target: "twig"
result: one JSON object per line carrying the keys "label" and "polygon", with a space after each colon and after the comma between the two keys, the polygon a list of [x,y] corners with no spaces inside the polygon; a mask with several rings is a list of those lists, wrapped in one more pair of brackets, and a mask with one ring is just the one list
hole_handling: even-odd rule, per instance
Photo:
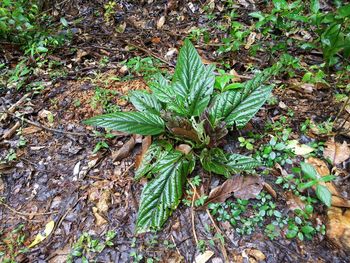
{"label": "twig", "polygon": [[18,106],[20,106],[24,101],[26,99],[31,95],[31,93],[27,93],[20,98],[22,99],[20,99],[15,103],[9,107],[7,111],[8,111],[6,114],[6,112],[0,117],[0,121],[2,121],[6,120],[8,116],[7,114],[9,114],[14,113],[14,112]]}
{"label": "twig", "polygon": [[191,205],[191,216],[192,230],[197,247],[198,245],[198,240],[195,228],[195,217],[194,206],[194,202],[196,194],[196,190],[192,183],[189,180],[188,182],[192,188],[194,192],[193,193]]}
{"label": "twig", "polygon": [[350,114],[348,114],[344,121],[341,125],[337,130],[336,135],[335,133],[335,137],[338,136],[341,130],[344,126],[348,120],[350,116]]}
{"label": "twig", "polygon": [[0,202],[0,205],[2,205],[12,212],[21,216],[24,216],[29,217],[33,216],[48,215],[57,213],[57,211],[46,212],[40,213],[28,213],[20,212],[16,210],[8,205],[2,202]]}
{"label": "twig", "polygon": [[180,252],[174,239],[173,235],[171,233],[171,238],[173,243],[174,243],[176,250],[180,257],[183,257]]}
{"label": "twig", "polygon": [[6,113],[16,118],[34,126],[47,130],[51,132],[65,134],[80,136],[89,136],[89,134],[87,133],[67,132],[69,131],[60,130],[52,128],[50,128],[36,122],[31,121],[23,117],[16,116],[14,113],[11,113],[7,111],[0,111],[2,113]]}
{"label": "twig", "polygon": [[340,110],[336,116],[335,120],[334,118],[334,124],[340,116],[340,115],[344,110],[346,106],[349,102],[350,100],[350,94],[347,98],[347,99],[342,106],[341,110]]}
{"label": "twig", "polygon": [[133,43],[131,43],[126,40],[124,40],[125,43],[129,45],[146,53],[151,56],[152,56],[157,59],[161,61],[171,67],[174,67],[174,65],[168,61],[159,56],[151,51],[143,47]]}
{"label": "twig", "polygon": [[14,126],[10,128],[7,132],[3,134],[2,139],[8,139],[12,137],[13,135],[21,125],[20,122],[17,121]]}
{"label": "twig", "polygon": [[[206,209],[206,211],[217,232],[221,234],[223,237],[224,235],[220,229],[216,224],[208,209]],[[223,253],[224,258],[225,262],[229,262],[229,261],[226,249],[224,245],[222,243],[220,239],[219,241],[220,245],[222,253]]]}

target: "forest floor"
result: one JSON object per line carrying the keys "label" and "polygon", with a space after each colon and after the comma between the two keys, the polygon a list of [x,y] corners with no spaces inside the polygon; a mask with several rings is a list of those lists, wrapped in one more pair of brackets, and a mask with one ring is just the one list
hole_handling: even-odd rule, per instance
{"label": "forest floor", "polygon": [[[318,49],[306,50],[300,48],[300,43],[309,42],[316,34],[296,24],[293,32],[274,31],[267,36],[251,29],[256,20],[248,15],[253,12],[271,13],[272,6],[247,0],[228,5],[223,1],[165,1],[121,1],[108,13],[103,1],[67,1],[50,11],[57,17],[64,16],[68,23],[72,37],[70,42],[54,51],[39,62],[27,60],[21,70],[33,69],[23,82],[21,89],[16,89],[11,81],[6,80],[6,86],[0,89],[0,176],[0,236],[0,260],[13,259],[9,262],[131,262],[270,262],[349,262],[350,240],[350,202],[349,127],[345,88],[349,81],[349,72],[342,63],[326,69],[320,65],[324,62],[322,54]],[[275,87],[271,98],[243,130],[230,132],[230,138],[224,148],[228,152],[237,152],[260,158],[266,165],[257,171],[265,183],[265,188],[246,204],[241,204],[232,196],[215,208],[194,207],[190,202],[182,202],[166,223],[163,230],[153,233],[135,235],[135,225],[140,195],[147,180],[133,181],[135,159],[142,149],[143,136],[131,136],[118,132],[105,133],[103,129],[85,126],[81,121],[102,113],[131,109],[127,96],[130,90],[148,90],[147,82],[155,72],[166,75],[173,72],[178,52],[186,36],[191,39],[205,64],[213,64],[232,75],[233,82],[240,83],[252,78],[256,72],[272,65],[284,56],[290,69],[270,81]],[[329,209],[318,201],[313,190],[299,191],[296,187],[300,164],[304,159],[313,164],[323,176],[333,174],[335,178],[328,186],[337,199]],[[0,49],[0,58],[7,66],[2,72],[4,77],[14,70],[24,56],[18,47],[5,42]],[[211,190],[225,182],[224,178],[203,172],[198,167],[192,175],[200,175],[201,183],[195,191],[207,197]],[[241,213],[236,225],[232,223],[230,211],[240,208]],[[293,227],[290,218],[297,226],[296,236],[288,239],[286,232]],[[305,211],[305,205],[312,203],[312,213],[300,215],[295,210]],[[193,189],[187,184],[185,200],[193,197]],[[309,239],[301,229],[305,226],[313,226]],[[275,144],[295,146],[279,149]],[[325,10],[333,8],[322,2]],[[32,241],[41,234],[36,245]],[[277,222],[277,228],[270,227],[273,222]],[[270,209],[273,214],[265,214]]]}

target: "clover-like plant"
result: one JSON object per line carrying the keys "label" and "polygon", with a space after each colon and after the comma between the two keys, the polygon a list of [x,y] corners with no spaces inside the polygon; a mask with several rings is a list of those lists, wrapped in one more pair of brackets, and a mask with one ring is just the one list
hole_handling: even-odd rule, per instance
{"label": "clover-like plant", "polygon": [[134,174],[136,180],[144,176],[151,179],[142,192],[137,221],[137,233],[160,229],[172,212],[180,203],[187,177],[194,169],[195,163],[198,159],[204,170],[228,177],[232,174],[245,170],[251,170],[258,166],[259,162],[252,158],[238,154],[227,154],[219,147],[225,142],[224,138],[228,133],[229,127],[243,128],[256,113],[270,95],[273,87],[261,85],[272,75],[278,72],[280,68],[279,63],[258,74],[252,79],[244,83],[241,89],[228,90],[219,92],[214,89],[215,76],[213,66],[204,66],[199,55],[190,41],[186,39],[184,45],[181,49],[171,83],[159,74],[149,85],[152,93],[140,90],[131,92],[130,99],[137,111],[125,112],[119,112],[97,116],[85,121],[89,125],[99,126],[132,134],[153,135],[153,143],[146,152],[140,165]]}

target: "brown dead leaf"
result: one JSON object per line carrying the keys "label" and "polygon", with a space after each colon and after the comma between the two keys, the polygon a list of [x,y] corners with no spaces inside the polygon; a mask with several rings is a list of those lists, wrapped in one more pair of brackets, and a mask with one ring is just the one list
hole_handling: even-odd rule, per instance
{"label": "brown dead leaf", "polygon": [[341,248],[349,252],[350,250],[350,210],[348,209],[347,209],[344,214],[341,208],[334,207],[330,207],[328,210],[327,215],[328,217],[327,230],[326,234],[329,239],[336,245]]}
{"label": "brown dead leaf", "polygon": [[42,129],[36,126],[31,126],[27,127],[23,129],[22,130],[22,135],[26,135],[35,133],[42,130]]}
{"label": "brown dead leaf", "polygon": [[181,144],[177,146],[176,149],[177,150],[181,152],[186,155],[190,153],[192,149],[192,147],[190,145],[186,144]]}
{"label": "brown dead leaf", "polygon": [[89,53],[84,50],[80,49],[78,49],[77,54],[75,60],[76,63],[79,63],[83,57],[88,55]]}
{"label": "brown dead leaf", "polygon": [[142,141],[142,146],[141,153],[136,156],[135,161],[135,169],[138,169],[140,165],[145,154],[152,143],[152,137],[150,136],[145,136]]}
{"label": "brown dead leaf", "polygon": [[195,263],[206,263],[214,254],[215,253],[209,250],[208,250],[203,253],[198,255],[195,259]]}
{"label": "brown dead leaf", "polygon": [[282,168],[280,164],[276,163],[275,166],[276,169],[279,170],[281,176],[282,175],[284,177],[288,176],[288,173]]}
{"label": "brown dead leaf", "polygon": [[102,217],[98,212],[98,208],[94,207],[93,206],[92,210],[96,220],[95,222],[97,226],[101,226],[102,225],[107,224],[107,220]]}
{"label": "brown dead leaf", "polygon": [[[328,168],[327,164],[323,161],[317,158],[311,157],[310,156],[307,160],[308,163],[314,166],[314,167],[319,175],[322,177],[329,175],[330,175],[330,171]],[[338,191],[335,187],[333,183],[331,182],[323,183],[325,182],[320,182],[320,183],[328,188],[332,195],[338,196],[340,195]]]}
{"label": "brown dead leaf", "polygon": [[260,177],[256,176],[249,175],[243,177],[243,182],[239,190],[234,192],[234,197],[246,200],[253,198],[254,198],[260,193],[263,188],[263,183]]}
{"label": "brown dead leaf", "polygon": [[334,165],[340,164],[346,160],[350,157],[350,149],[345,141],[344,140],[342,144],[334,141],[334,138],[332,138],[327,141],[325,145],[326,147],[323,154],[324,157],[331,160]]}
{"label": "brown dead leaf", "polygon": [[271,185],[265,182],[263,182],[263,186],[266,191],[274,198],[278,197],[277,196],[277,193],[276,192],[272,187]]}
{"label": "brown dead leaf", "polygon": [[241,176],[237,176],[235,177],[227,180],[221,185],[211,190],[211,191],[207,200],[206,199],[206,204],[211,203],[223,202],[228,198],[232,195],[231,194],[239,189],[243,182],[243,177]]}
{"label": "brown dead leaf", "polygon": [[253,248],[249,248],[251,249],[247,249],[246,252],[249,256],[250,257],[252,257],[258,262],[264,261],[266,258],[266,257],[260,250]]}
{"label": "brown dead leaf", "polygon": [[255,41],[256,35],[258,35],[254,32],[251,32],[249,36],[248,37],[246,45],[244,47],[245,49],[249,49],[251,46]]}
{"label": "brown dead leaf", "polygon": [[305,204],[299,197],[295,195],[291,192],[286,192],[286,202],[289,209],[289,210],[293,211],[297,209],[304,210],[305,206]]}
{"label": "brown dead leaf", "polygon": [[158,20],[157,24],[157,28],[158,30],[162,28],[165,22],[165,16],[163,16]]}
{"label": "brown dead leaf", "polygon": [[223,202],[233,194],[237,198],[248,200],[248,199],[255,198],[261,191],[263,187],[263,183],[259,177],[255,176],[247,175],[249,176],[236,176],[232,178],[227,180],[221,185],[215,188],[211,191],[207,200],[206,201],[205,205],[212,203]]}
{"label": "brown dead leaf", "polygon": [[128,156],[135,146],[135,139],[136,138],[132,137],[116,152],[112,153],[112,158],[113,162],[122,160]]}

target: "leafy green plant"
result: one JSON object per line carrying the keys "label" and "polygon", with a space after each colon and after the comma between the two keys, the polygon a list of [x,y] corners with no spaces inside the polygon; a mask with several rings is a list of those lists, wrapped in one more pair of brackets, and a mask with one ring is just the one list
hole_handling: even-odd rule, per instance
{"label": "leafy green plant", "polygon": [[333,180],[336,178],[332,175],[323,176],[320,176],[314,167],[310,164],[302,162],[301,165],[301,169],[303,173],[304,177],[307,181],[298,185],[301,190],[309,188],[315,186],[315,192],[318,199],[327,206],[329,207],[331,206],[331,202],[332,196],[326,185],[323,183],[328,182]]}
{"label": "leafy green plant", "polygon": [[295,216],[288,219],[288,226],[286,234],[286,237],[290,239],[293,238],[298,237],[299,240],[303,241],[305,236],[305,238],[310,240],[316,232],[316,230],[312,225],[310,221],[311,216],[313,211],[313,207],[309,205],[307,205],[304,210],[298,209],[294,210]]}
{"label": "leafy green plant", "polygon": [[67,263],[75,262],[74,259],[80,258],[82,263],[83,262],[89,262],[93,257],[95,255],[102,252],[106,247],[111,247],[114,245],[112,240],[116,237],[116,232],[114,231],[108,231],[105,237],[105,241],[102,241],[94,238],[86,232],[81,235],[77,241],[73,246],[70,253],[67,258]]}
{"label": "leafy green plant", "polygon": [[319,42],[322,49],[323,55],[327,66],[331,66],[337,63],[338,59],[336,55],[342,52],[344,57],[349,58],[350,54],[350,4],[346,4],[337,8],[336,12],[331,12],[327,13],[318,11],[320,10],[320,5],[318,0],[313,0],[311,7],[312,14],[310,18],[313,25],[317,27],[316,31],[319,36]]}
{"label": "leafy green plant", "polygon": [[146,80],[148,80],[153,76],[158,73],[161,73],[161,70],[157,67],[161,66],[161,62],[158,60],[151,57],[148,57],[142,58],[138,56],[122,62],[123,65],[127,66],[129,73],[134,74],[138,76],[143,75]]}
{"label": "leafy green plant", "polygon": [[273,136],[272,136],[268,144],[262,145],[260,146],[259,151],[258,151],[254,154],[255,158],[270,167],[274,166],[275,163],[279,163],[279,164],[283,165],[287,163],[292,165],[292,157],[294,157],[294,155],[292,151],[288,146],[288,141],[283,139],[287,139],[284,137],[281,141],[277,137]]}
{"label": "leafy green plant", "polygon": [[98,107],[96,106],[101,106],[104,110],[105,112],[110,113],[120,111],[120,109],[118,105],[114,105],[112,102],[115,97],[118,93],[114,90],[105,89],[98,87],[97,87],[95,91],[95,93],[91,100],[91,106],[94,108]]}
{"label": "leafy green plant", "polygon": [[159,74],[150,84],[151,93],[140,91],[132,91],[129,99],[138,111],[112,113],[94,117],[85,121],[85,124],[99,126],[132,134],[151,135],[155,136],[153,143],[149,148],[135,174],[136,181],[144,176],[153,179],[143,188],[137,222],[137,232],[142,232],[160,229],[172,212],[180,203],[187,177],[194,169],[196,160],[199,160],[204,170],[228,177],[232,174],[245,170],[251,170],[260,164],[255,159],[238,154],[228,154],[217,146],[221,145],[230,128],[234,126],[238,129],[244,127],[260,108],[271,94],[272,86],[266,86],[262,84],[279,71],[281,66],[278,64],[261,72],[252,79],[244,83],[243,88],[221,92],[214,91],[215,76],[213,72],[214,66],[204,66],[196,50],[189,40],[185,40],[185,44],[180,51],[174,75],[171,83]]}
{"label": "leafy green plant", "polygon": [[16,257],[17,257],[21,254],[28,252],[29,248],[25,247],[24,243],[26,236],[24,232],[24,226],[25,225],[21,224],[11,231],[12,232],[6,233],[0,232],[0,261],[4,263],[13,263],[17,262]]}

